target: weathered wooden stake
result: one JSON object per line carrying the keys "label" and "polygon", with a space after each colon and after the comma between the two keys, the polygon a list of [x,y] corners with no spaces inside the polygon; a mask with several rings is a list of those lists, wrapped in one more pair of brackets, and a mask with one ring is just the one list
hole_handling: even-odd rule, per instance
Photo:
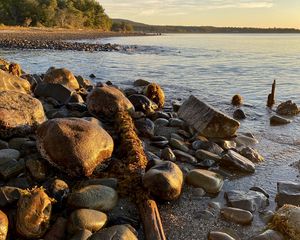
{"label": "weathered wooden stake", "polygon": [[272,85],[272,90],[270,94],[268,96],[267,105],[269,108],[273,108],[272,107],[275,103],[275,91],[276,85],[276,81],[275,79]]}

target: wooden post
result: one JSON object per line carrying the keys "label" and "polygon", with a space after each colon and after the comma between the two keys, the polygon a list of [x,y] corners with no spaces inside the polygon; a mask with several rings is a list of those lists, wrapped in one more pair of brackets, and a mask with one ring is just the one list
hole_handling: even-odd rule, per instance
{"label": "wooden post", "polygon": [[273,108],[272,107],[275,103],[275,93],[276,85],[276,81],[275,79],[272,85],[272,90],[270,94],[268,96],[267,105],[269,108]]}

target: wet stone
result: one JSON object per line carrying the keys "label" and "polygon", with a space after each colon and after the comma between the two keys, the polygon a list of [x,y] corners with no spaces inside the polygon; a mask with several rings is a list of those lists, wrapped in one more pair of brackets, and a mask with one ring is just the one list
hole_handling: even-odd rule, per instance
{"label": "wet stone", "polygon": [[234,119],[239,120],[246,119],[246,115],[243,110],[239,109],[238,109],[234,111],[233,116]]}
{"label": "wet stone", "polygon": [[190,133],[184,130],[181,129],[177,131],[177,135],[178,134],[184,137],[185,138],[191,138],[192,136]]}
{"label": "wet stone", "polygon": [[155,135],[163,136],[167,138],[168,139],[170,139],[171,134],[177,132],[178,128],[165,126],[155,126]]}
{"label": "wet stone", "polygon": [[207,210],[204,210],[197,212],[194,217],[197,219],[204,220],[202,219],[207,220],[214,218],[215,217],[213,213]]}
{"label": "wet stone", "polygon": [[264,161],[264,157],[259,154],[258,151],[250,147],[245,147],[240,150],[240,154],[254,163],[256,163]]}
{"label": "wet stone", "polygon": [[241,171],[246,172],[252,173],[255,172],[255,165],[248,159],[244,157],[238,153],[232,150],[228,150],[224,155],[223,153],[221,164],[222,162],[222,165],[234,168]]}
{"label": "wet stone", "polygon": [[109,240],[113,239],[128,240],[136,240],[138,239],[135,234],[132,230],[132,227],[127,225],[116,225],[109,228],[104,229],[98,232],[93,234],[88,240]]}
{"label": "wet stone", "polygon": [[253,240],[283,240],[285,239],[283,235],[279,232],[269,229],[270,230],[267,230],[261,234],[258,235],[258,236],[250,238]]}
{"label": "wet stone", "polygon": [[85,180],[79,183],[79,184],[78,188],[82,188],[91,185],[101,185],[106,186],[112,188],[116,190],[117,189],[118,181],[116,178],[94,178],[96,179],[91,179]]}
{"label": "wet stone", "polygon": [[107,216],[106,214],[96,210],[88,209],[79,209],[72,212],[69,218],[68,225],[68,232],[69,234],[73,234],[81,230],[86,229],[92,232],[94,232],[98,231],[106,224],[107,220]]}
{"label": "wet stone", "polygon": [[184,138],[179,135],[176,133],[172,133],[171,136],[171,138],[176,139],[180,141],[184,141]]}
{"label": "wet stone", "polygon": [[153,136],[152,138],[151,136],[151,141],[155,142],[156,141],[168,141],[168,139],[166,137],[162,136]]}
{"label": "wet stone", "polygon": [[154,121],[159,118],[169,119],[170,117],[168,114],[162,111],[157,111],[148,117],[152,118],[150,119]]}
{"label": "wet stone", "polygon": [[161,153],[161,159],[174,162],[176,159],[176,157],[171,148],[167,147],[163,149]]}
{"label": "wet stone", "polygon": [[199,160],[211,159],[218,162],[219,161],[221,160],[221,157],[218,155],[202,149],[198,150],[197,150],[195,154],[195,157]]}
{"label": "wet stone", "polygon": [[288,119],[275,115],[271,117],[270,118],[270,124],[273,125],[283,125],[288,124],[292,122],[293,121]]}
{"label": "wet stone", "polygon": [[253,146],[257,144],[258,142],[258,140],[253,137],[254,136],[248,135],[249,136],[241,134],[239,135],[235,138],[234,139],[235,143],[236,141],[237,147],[244,146]]}
{"label": "wet stone", "polygon": [[179,140],[172,138],[171,138],[169,143],[171,147],[175,148],[176,149],[180,150],[184,152],[188,152],[189,150],[188,146],[183,142]]}
{"label": "wet stone", "polygon": [[277,190],[276,201],[278,206],[280,207],[284,205],[285,204],[290,204],[298,206],[300,205],[300,183],[293,182],[289,181],[285,181],[284,183],[283,181],[277,183]]}
{"label": "wet stone", "polygon": [[226,233],[222,232],[213,231],[209,233],[208,236],[208,240],[234,240],[236,239]]}
{"label": "wet stone", "polygon": [[176,159],[177,160],[182,162],[186,162],[192,164],[196,164],[197,162],[196,158],[189,154],[185,152],[178,150],[173,150],[174,155],[175,153]]}
{"label": "wet stone", "polygon": [[153,142],[153,141],[150,143],[151,145],[159,148],[163,148],[167,146],[169,143],[168,139],[167,141],[157,141]]}
{"label": "wet stone", "polygon": [[178,118],[170,118],[169,121],[169,125],[173,127],[177,127],[182,128],[184,127],[185,123],[184,121]]}
{"label": "wet stone", "polygon": [[251,187],[250,190],[255,191],[262,193],[268,198],[269,198],[269,195],[266,190],[261,187],[255,186],[253,187]]}
{"label": "wet stone", "polygon": [[113,189],[109,187],[101,185],[90,185],[75,191],[68,195],[68,204],[70,207],[77,208],[85,208],[97,210],[106,212],[112,209],[116,206],[118,200],[118,196],[116,191]]}
{"label": "wet stone", "polygon": [[245,191],[231,190],[233,191],[228,191],[224,194],[227,200],[228,206],[245,210],[252,212],[254,212],[263,209],[269,204],[268,199],[265,195],[259,192],[253,191],[243,192]]}
{"label": "wet stone", "polygon": [[277,110],[276,108],[276,113],[280,114],[281,115],[293,116],[298,114],[300,111],[297,105],[290,100],[285,102],[284,102],[278,105]]}
{"label": "wet stone", "polygon": [[212,167],[216,165],[216,162],[214,160],[210,159],[206,159],[198,163],[197,164],[198,167],[207,168],[208,168]]}
{"label": "wet stone", "polygon": [[193,185],[193,186],[202,188],[208,193],[214,194],[219,193],[223,185],[223,177],[218,174],[211,171],[200,169],[194,169],[188,173],[186,180],[189,184]]}
{"label": "wet stone", "polygon": [[221,215],[227,220],[238,224],[247,225],[252,223],[253,217],[252,213],[248,211],[236,208],[228,207],[226,207],[221,209]]}
{"label": "wet stone", "polygon": [[169,121],[167,119],[163,118],[157,118],[154,122],[155,126],[168,126],[169,125]]}

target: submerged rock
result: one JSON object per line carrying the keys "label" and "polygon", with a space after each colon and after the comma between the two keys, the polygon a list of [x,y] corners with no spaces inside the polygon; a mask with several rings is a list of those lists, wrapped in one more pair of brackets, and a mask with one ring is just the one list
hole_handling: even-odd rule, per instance
{"label": "submerged rock", "polygon": [[84,187],[69,194],[68,201],[68,205],[74,208],[84,208],[97,210],[106,212],[112,209],[116,206],[118,200],[118,196],[117,192],[113,189],[109,187],[101,185],[90,185],[85,187]]}
{"label": "submerged rock", "polygon": [[77,80],[71,71],[68,70],[64,68],[58,69],[52,67],[48,69],[44,76],[43,82],[47,83],[60,84],[61,84],[65,86],[70,89],[77,90],[75,89],[79,89],[79,85]]}
{"label": "submerged rock", "polygon": [[24,237],[29,239],[33,239],[42,237],[49,227],[49,223],[51,215],[51,208],[52,210],[51,200],[42,188],[34,188],[21,196],[20,200],[18,202],[17,214],[16,219],[16,229],[19,234]]}
{"label": "submerged rock", "polygon": [[138,239],[133,231],[131,226],[129,225],[116,225],[109,228],[104,229],[94,234],[90,237],[89,236],[88,240],[138,240]]}
{"label": "submerged rock", "polygon": [[239,120],[246,119],[246,115],[243,110],[239,109],[238,109],[236,110],[235,110],[233,114],[233,118]]}
{"label": "submerged rock", "polygon": [[103,85],[102,87],[98,87],[94,88],[90,94],[88,96],[86,101],[89,112],[97,116],[99,115],[103,115],[107,117],[111,117],[115,115],[117,112],[122,111],[134,111],[134,108],[132,104],[121,91],[116,88],[112,86]]}
{"label": "submerged rock", "polygon": [[158,105],[159,108],[163,108],[163,107],[165,103],[165,96],[164,92],[160,86],[161,85],[159,85],[155,83],[150,83],[152,84],[147,85],[144,90],[144,94],[151,100]]}
{"label": "submerged rock", "polygon": [[163,200],[166,200],[170,201],[178,198],[181,193],[183,182],[183,174],[179,167],[176,164],[169,161],[156,161],[156,164],[147,171],[143,177],[143,183],[145,187],[149,189],[152,194],[158,197]]}
{"label": "submerged rock", "polygon": [[188,100],[186,100],[180,108],[178,112],[179,117],[184,120],[190,125],[194,127],[199,133],[206,137],[219,138],[228,138],[234,136],[240,124],[236,120],[215,109],[211,106],[201,101],[194,96],[190,96]]}
{"label": "submerged rock", "polygon": [[273,125],[282,125],[291,123],[292,121],[288,119],[275,115],[271,117],[270,120],[270,124]]}
{"label": "submerged rock", "polygon": [[275,212],[274,216],[271,223],[272,227],[287,235],[293,240],[299,240],[300,238],[300,207],[299,207],[292,205],[287,205],[289,204],[285,205]]}
{"label": "submerged rock", "polygon": [[237,106],[244,104],[243,103],[243,97],[241,95],[237,94],[232,97],[232,102],[231,100],[232,105]]}
{"label": "submerged rock", "polygon": [[17,76],[15,76],[4,71],[0,70],[0,91],[13,91],[26,94],[31,92],[31,86],[29,82],[28,81]]}
{"label": "submerged rock", "polygon": [[297,103],[293,103],[290,99],[289,101],[284,102],[279,105],[278,106],[276,110],[276,113],[282,115],[292,116],[297,115],[300,111],[300,110],[296,104]]}
{"label": "submerged rock", "polygon": [[46,119],[42,104],[39,100],[34,98],[27,94],[10,91],[2,91],[0,94],[0,138],[9,138],[13,136],[24,136],[33,132],[37,127],[39,125],[45,121]]}
{"label": "submerged rock", "polygon": [[200,169],[195,169],[191,171],[188,174],[186,179],[188,183],[196,187],[198,187],[202,188],[208,193],[210,193],[215,194],[220,192],[223,185],[223,177],[220,175],[214,172],[206,170]]}
{"label": "submerged rock", "polygon": [[285,181],[284,183],[283,181],[277,183],[277,190],[278,192],[276,196],[276,201],[278,206],[280,207],[284,205],[285,204],[291,204],[296,206],[300,206],[300,183],[293,182],[289,181]]}
{"label": "submerged rock", "polygon": [[41,155],[56,167],[72,176],[76,176],[83,175],[87,176],[91,175],[96,166],[106,159],[110,157],[112,153],[114,145],[111,136],[102,128],[97,124],[82,119],[74,118],[69,118],[67,119],[53,119],[46,122],[39,127],[37,131],[37,145]]}
{"label": "submerged rock", "polygon": [[226,207],[221,209],[221,215],[227,220],[238,224],[247,225],[252,223],[253,217],[252,213],[249,211],[236,208],[228,207]]}

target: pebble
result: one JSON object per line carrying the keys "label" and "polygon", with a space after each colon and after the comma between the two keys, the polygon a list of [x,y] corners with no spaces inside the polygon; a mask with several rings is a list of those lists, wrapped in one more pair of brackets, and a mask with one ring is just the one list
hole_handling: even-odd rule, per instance
{"label": "pebble", "polygon": [[172,138],[171,138],[169,142],[170,146],[176,149],[180,150],[184,152],[188,152],[189,150],[188,146],[183,142],[179,140]]}
{"label": "pebble", "polygon": [[253,187],[251,187],[250,190],[255,191],[262,193],[268,198],[269,198],[269,195],[266,190],[261,187],[255,186]]}
{"label": "pebble", "polygon": [[1,150],[0,151],[0,163],[1,165],[8,162],[12,160],[18,160],[20,156],[20,152],[18,150],[14,149],[3,149]]}
{"label": "pebble", "polygon": [[70,239],[71,240],[87,240],[91,235],[92,237],[92,232],[86,229],[82,230],[81,230],[75,233]]}
{"label": "pebble", "polygon": [[251,238],[253,240],[283,240],[285,239],[283,235],[279,232],[269,229],[270,230],[267,230],[261,234],[255,237]]}
{"label": "pebble", "polygon": [[252,213],[248,211],[236,208],[228,207],[226,207],[221,209],[221,215],[227,220],[238,224],[247,225],[252,223],[253,217]]}
{"label": "pebble", "polygon": [[172,133],[171,136],[171,138],[176,139],[180,141],[184,141],[184,138],[179,135],[176,133]]}
{"label": "pebble", "polygon": [[228,150],[225,154],[223,154],[221,163],[222,163],[223,166],[226,166],[231,167],[244,172],[254,173],[255,171],[255,165],[248,159],[244,157],[238,153],[232,150]]}
{"label": "pebble", "polygon": [[9,147],[7,142],[0,139],[0,150],[9,148]]}
{"label": "pebble", "polygon": [[285,204],[290,204],[298,206],[300,206],[300,183],[296,182],[288,181],[281,181],[277,183],[277,190],[276,201],[278,206],[280,207],[284,205]]}
{"label": "pebble", "polygon": [[218,155],[208,151],[201,149],[200,149],[196,151],[195,156],[198,160],[213,159],[211,160],[217,161],[217,162],[221,160],[221,157]]}
{"label": "pebble", "polygon": [[68,204],[70,207],[77,208],[87,208],[101,211],[105,212],[113,209],[116,205],[118,200],[118,196],[116,191],[113,189],[109,187],[101,185],[90,185],[85,187],[71,193],[68,197]]}
{"label": "pebble", "polygon": [[153,140],[150,144],[150,145],[160,148],[165,148],[169,143],[169,141],[167,140],[165,141],[157,141],[153,142]]}
{"label": "pebble", "polygon": [[226,233],[222,232],[213,231],[209,233],[208,236],[208,240],[234,240],[236,239],[232,237]]}
{"label": "pebble", "polygon": [[163,149],[161,153],[161,159],[174,162],[176,159],[176,157],[171,148],[167,147]]}
{"label": "pebble", "polygon": [[192,164],[196,164],[197,162],[196,158],[189,154],[185,152],[178,150],[173,150],[174,155],[175,153],[176,159],[177,160],[182,162],[186,162]]}
{"label": "pebble", "polygon": [[203,210],[198,212],[197,212],[195,216],[196,219],[207,220],[211,219],[215,217],[213,213],[207,210]]}
{"label": "pebble", "polygon": [[96,210],[88,209],[80,209],[73,211],[70,216],[68,222],[68,232],[69,234],[73,234],[81,230],[86,229],[92,232],[94,232],[98,231],[106,224],[107,220],[108,219],[106,214]]}
{"label": "pebble", "polygon": [[182,120],[178,118],[170,118],[169,121],[169,125],[172,127],[176,127],[183,128],[185,124],[186,123]]}
{"label": "pebble", "polygon": [[222,188],[224,182],[223,181],[223,177],[218,174],[211,171],[200,169],[195,169],[191,171],[188,174],[186,179],[188,183],[196,187],[198,187],[202,188],[208,193],[215,194],[219,192]]}
{"label": "pebble", "polygon": [[147,137],[152,137],[154,135],[154,131],[155,125],[149,118],[143,118],[135,121],[135,125],[138,131],[140,136]]}
{"label": "pebble", "polygon": [[135,234],[135,233],[132,232],[131,227],[130,228],[126,225],[116,225],[109,228],[104,229],[98,232],[93,234],[88,240],[110,240],[114,239],[119,240],[138,240],[138,239]]}

